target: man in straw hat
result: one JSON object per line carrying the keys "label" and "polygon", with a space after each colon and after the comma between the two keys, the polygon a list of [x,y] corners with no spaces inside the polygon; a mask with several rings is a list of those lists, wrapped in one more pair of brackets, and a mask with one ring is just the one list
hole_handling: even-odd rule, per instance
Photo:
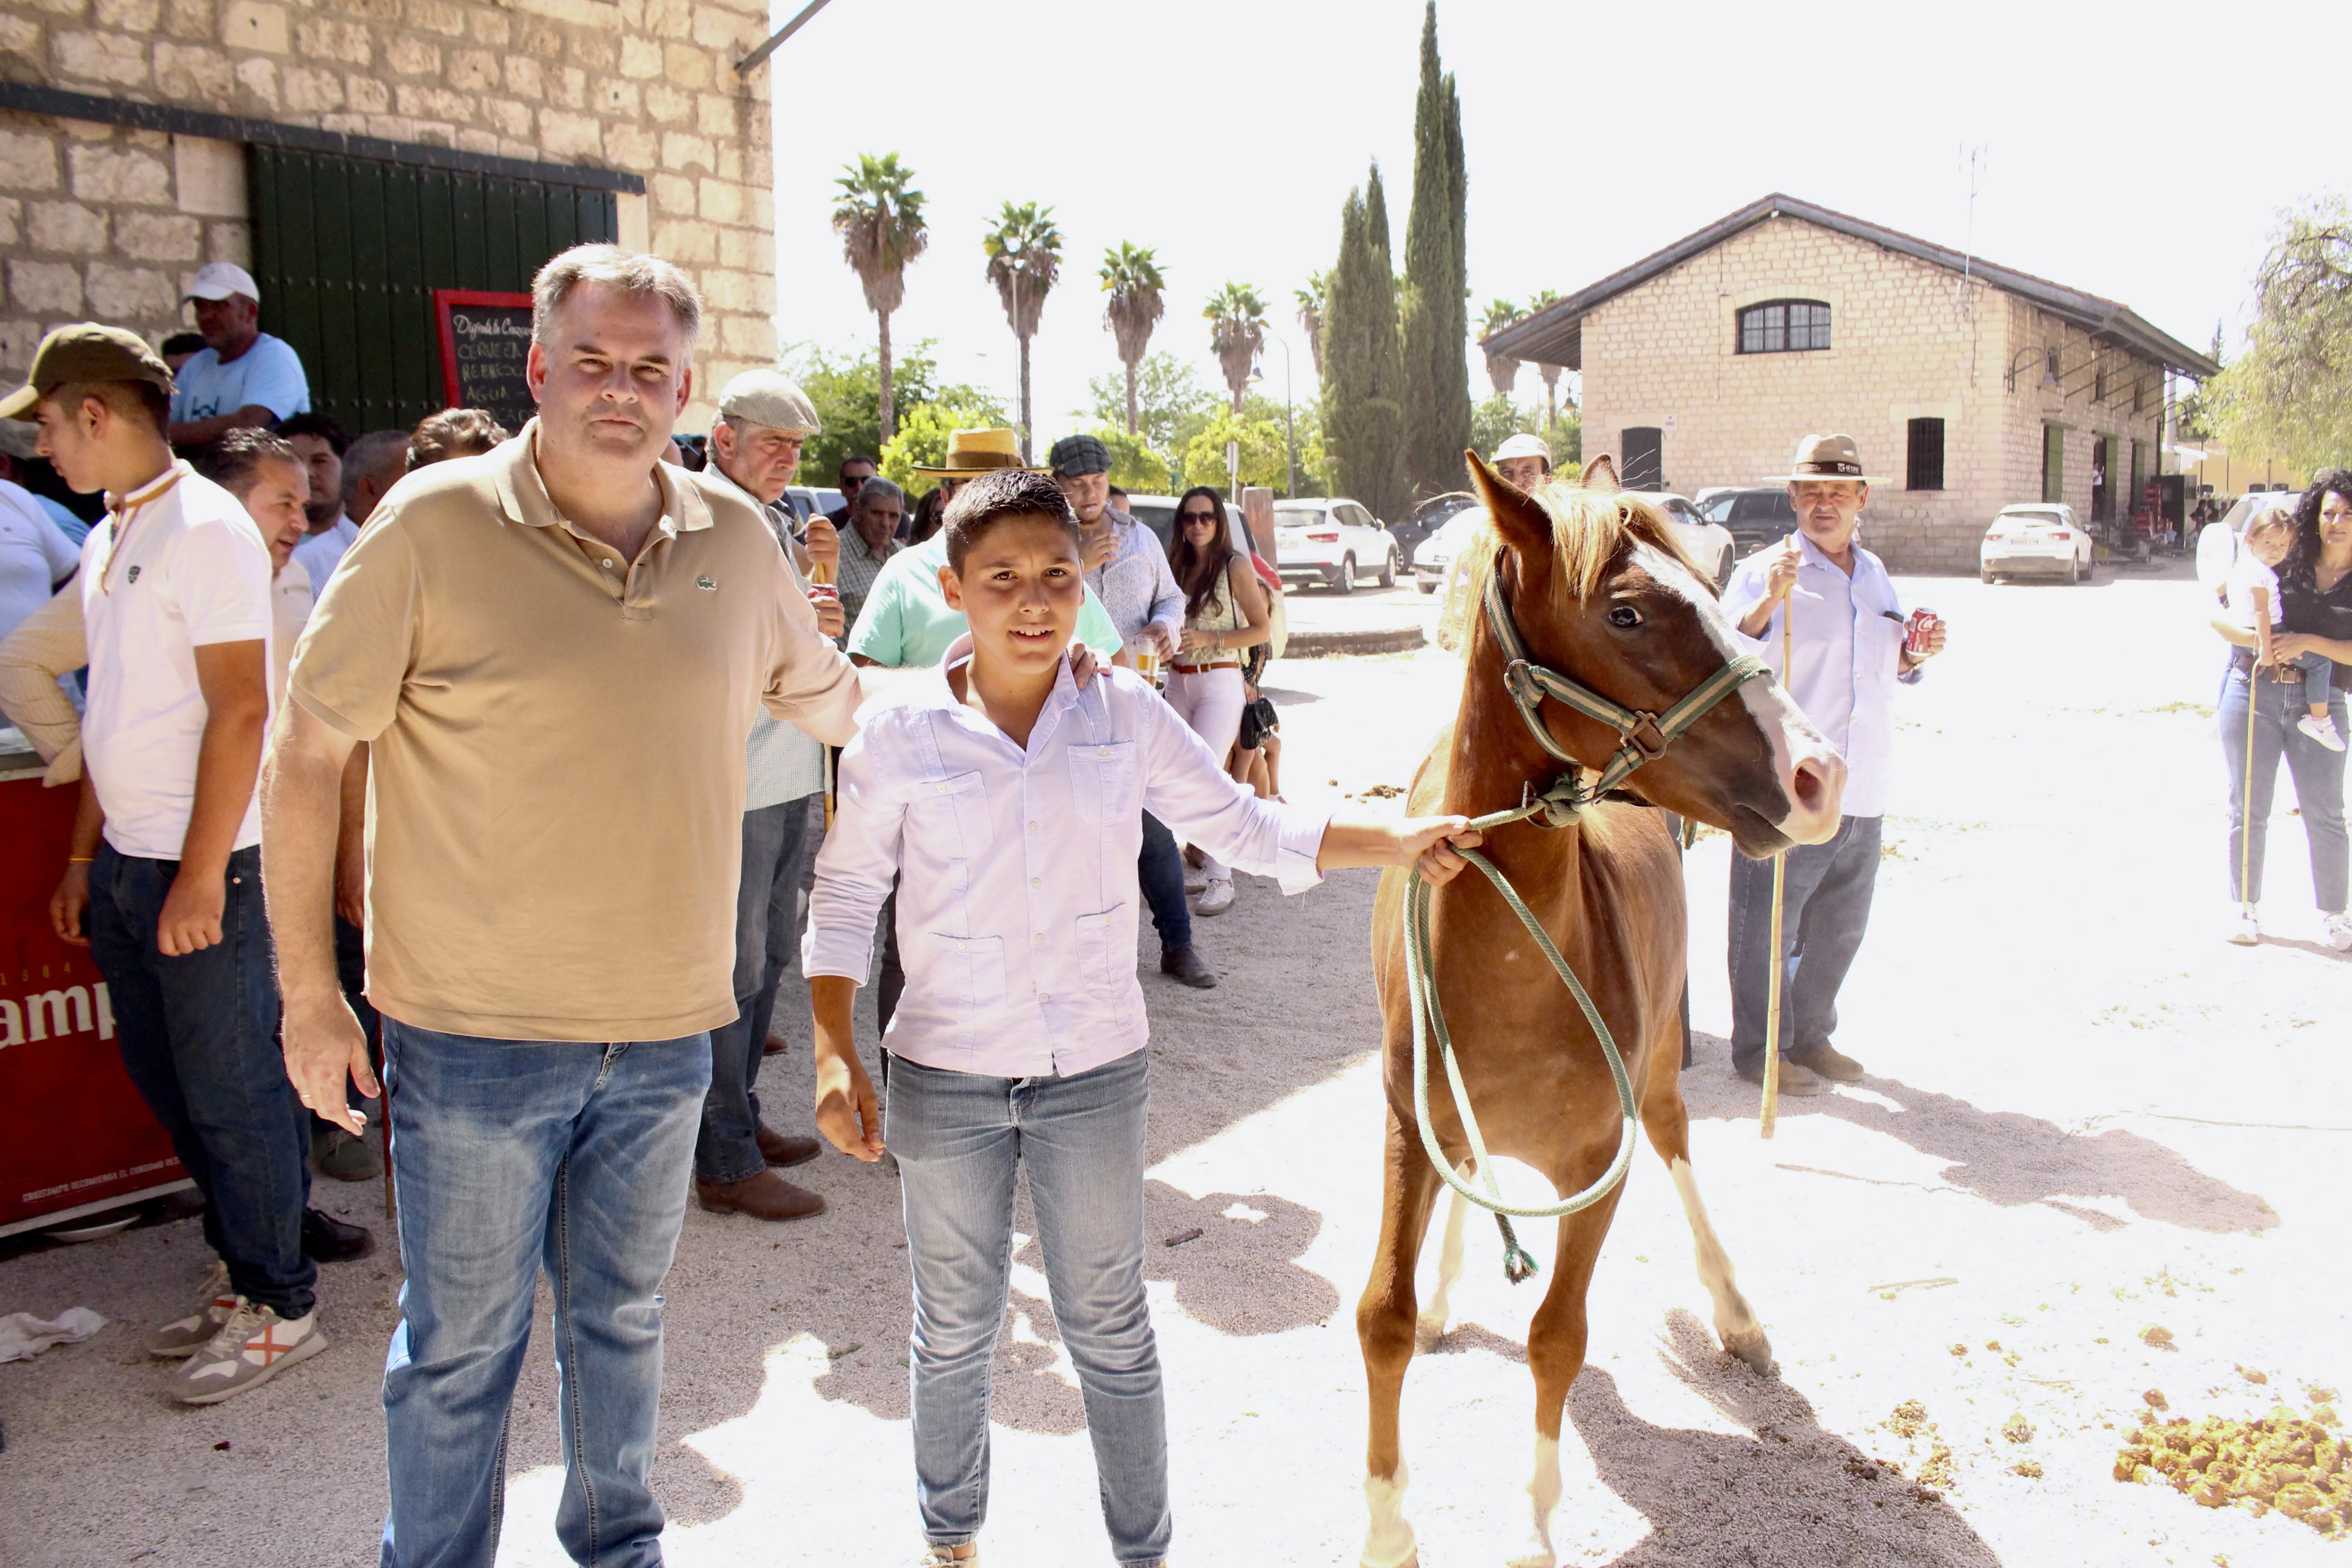
{"label": "man in straw hat", "polygon": [[[814,1137],[782,1133],[765,1125],[755,1087],[774,1009],[777,984],[795,946],[799,888],[808,851],[811,803],[824,787],[824,747],[802,728],[762,711],[753,716],[747,745],[741,869],[736,901],[733,987],[738,1016],[712,1030],[712,1074],[695,1154],[698,1201],[707,1210],[783,1222],[823,1212],[825,1199],[776,1173],[815,1159],[822,1148]],[[838,553],[838,536],[823,518],[810,521],[805,545],[793,540],[790,510],[781,504],[809,437],[821,432],[821,420],[802,388],[778,371],[761,368],[738,374],[721,392],[710,437],[710,475],[761,508],[785,552],[794,592],[808,599],[824,635],[837,637],[844,629],[840,601],[830,590],[812,589],[805,574],[812,565],[832,566]]]}
{"label": "man in straw hat", "polygon": [[371,746],[366,992],[382,1015],[405,1281],[383,1384],[390,1500],[383,1563],[488,1564],[496,1553],[509,1418],[542,1266],[555,1279],[566,1473],[553,1523],[563,1550],[579,1563],[656,1563],[665,1515],[650,1488],[662,1371],[662,1286],[682,1226],[711,1069],[710,1032],[736,1019],[733,900],[740,874],[745,735],[761,709],[837,744],[855,733],[856,674],[820,631],[760,510],[727,482],[661,460],[688,399],[703,305],[690,281],[667,260],[591,244],[555,256],[537,274],[526,374],[538,416],[494,450],[420,468],[388,495],[328,583],[299,650],[264,776],[268,887],[280,949],[287,1066],[309,1102],[357,1132],[341,1089],[346,1073],[374,1093],[362,1036],[337,985],[331,923],[339,782],[353,745]]}
{"label": "man in straw hat", "polygon": [[[1917,680],[1920,663],[1943,648],[1943,628],[1934,626],[1922,650],[1906,650],[1904,610],[1883,563],[1855,542],[1870,484],[1853,439],[1844,435],[1814,435],[1801,439],[1785,481],[1800,526],[1780,549],[1760,551],[1738,565],[1721,595],[1724,607],[1848,766],[1841,826],[1832,839],[1787,852],[1783,954],[1801,954],[1782,1008],[1780,1092],[1794,1095],[1822,1094],[1825,1080],[1852,1081],[1864,1076],[1864,1066],[1832,1045],[1836,997],[1865,932],[1880,856],[1880,830],[1890,783],[1893,687]],[[1728,963],[1733,997],[1732,1066],[1743,1079],[1762,1082],[1766,1044],[1773,873],[1770,863],[1733,857],[1729,894]],[[1790,668],[1782,668],[1783,627],[1792,627]]]}
{"label": "man in straw hat", "polygon": [[[948,605],[941,576],[950,569],[944,528],[925,541],[908,545],[888,558],[875,577],[845,645],[856,666],[929,671],[969,626],[964,613]],[[940,490],[951,496],[956,485],[987,473],[1021,467],[1015,431],[1007,426],[953,430],[940,466],[917,465],[915,472],[941,480]],[[904,985],[893,904],[883,910],[883,958],[876,986],[878,1029],[886,1035]],[[1085,593],[1075,637],[1080,650],[1108,659],[1121,648],[1121,639],[1101,601],[1090,586]]]}

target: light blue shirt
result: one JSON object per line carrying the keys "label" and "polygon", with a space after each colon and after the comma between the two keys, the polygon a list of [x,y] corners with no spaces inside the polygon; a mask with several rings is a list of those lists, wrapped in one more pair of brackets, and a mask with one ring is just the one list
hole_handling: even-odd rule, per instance
{"label": "light blue shirt", "polygon": [[[763,710],[755,714],[746,746],[746,813],[806,798],[823,788],[824,746],[798,727],[773,718]],[[773,531],[779,527],[775,510],[753,498],[714,463],[705,476],[733,489],[760,511]],[[805,598],[808,585],[799,573],[789,544],[779,531],[778,541],[794,591]]]}
{"label": "light blue shirt", "polygon": [[224,363],[209,346],[188,360],[176,375],[169,416],[174,424],[209,418],[255,405],[267,407],[277,420],[311,410],[306,374],[297,352],[282,340],[264,332],[236,359]]}
{"label": "light blue shirt", "polygon": [[292,562],[301,566],[309,575],[315,595],[323,595],[328,582],[338,563],[357,536],[359,526],[345,514],[339,512],[335,524],[321,531],[306,537],[292,552]]}
{"label": "light blue shirt", "polygon": [[79,517],[57,500],[47,496],[36,495],[32,498],[77,546],[86,540],[93,526],[90,522]]}
{"label": "light blue shirt", "polygon": [[[877,573],[848,637],[846,652],[886,668],[920,668],[937,664],[952,643],[969,631],[965,615],[948,606],[938,579],[939,570],[949,563],[943,531],[891,556]],[[1122,647],[1122,637],[1094,588],[1087,587],[1074,638],[1106,660]]]}
{"label": "light blue shirt", "polygon": [[[1841,808],[1844,816],[1874,817],[1885,815],[1891,785],[1892,696],[1895,684],[1916,682],[1919,672],[1903,675],[1900,665],[1905,629],[1902,605],[1882,561],[1856,543],[1851,578],[1800,532],[1801,564],[1791,599],[1774,610],[1760,639],[1746,639],[1822,734],[1840,752],[1849,769]],[[1763,600],[1775,547],[1752,553],[1738,564],[1721,594],[1721,607],[1736,626]],[[1781,668],[1782,621],[1793,605],[1793,671]]]}

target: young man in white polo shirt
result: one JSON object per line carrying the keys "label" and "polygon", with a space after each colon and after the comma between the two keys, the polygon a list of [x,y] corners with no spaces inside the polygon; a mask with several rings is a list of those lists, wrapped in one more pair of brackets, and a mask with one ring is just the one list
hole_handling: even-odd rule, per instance
{"label": "young man in white polo shirt", "polygon": [[842,758],[835,823],[819,857],[803,956],[814,1009],[818,1127],[836,1146],[870,1163],[884,1153],[883,1123],[851,1034],[852,998],[868,973],[877,912],[898,877],[896,917],[908,987],[883,1041],[894,1058],[887,1140],[898,1154],[914,1287],[912,1397],[918,1497],[929,1565],[972,1563],[988,1499],[989,1365],[1007,1300],[1016,1176],[1024,1168],[1057,1324],[1081,1384],[1114,1560],[1131,1568],[1162,1568],[1171,1535],[1162,1383],[1142,1279],[1147,1020],[1136,970],[1138,860],[1147,807],[1219,856],[1300,891],[1337,867],[1414,864],[1442,881],[1465,864],[1442,840],[1475,844],[1464,817],[1346,817],[1258,799],[1133,670],[1113,670],[1080,689],[1066,656],[1086,595],[1078,516],[1049,478],[1005,468],[962,485],[947,511],[942,591],[970,624],[929,675],[880,698]]}
{"label": "young man in white polo shirt", "polygon": [[308,1134],[275,1039],[278,1013],[272,942],[261,894],[257,779],[268,712],[272,566],[259,531],[235,497],[173,459],[163,437],[171,374],[133,333],[86,322],[52,331],[36,353],[30,385],[0,403],[0,417],[31,414],[41,427],[40,448],[77,493],[107,492],[109,514],[85,542],[78,582],[90,668],[83,729],[84,785],[66,873],[51,904],[59,936],[88,946],[108,985],[123,1062],[205,1198],[205,1237],[226,1268],[226,1289],[208,1287],[195,1312],[150,1337],[151,1353],[187,1358],[173,1386],[181,1401],[208,1405],[241,1393],[325,1348],[312,1297],[317,1268],[302,1252]]}

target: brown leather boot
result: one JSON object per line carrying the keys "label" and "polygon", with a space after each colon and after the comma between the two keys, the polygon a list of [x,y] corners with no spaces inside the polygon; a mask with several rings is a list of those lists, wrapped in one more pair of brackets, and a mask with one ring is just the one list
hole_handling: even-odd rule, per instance
{"label": "brown leather boot", "polygon": [[775,1131],[761,1124],[757,1127],[755,1137],[759,1150],[770,1167],[776,1168],[795,1166],[815,1159],[822,1151],[817,1138],[806,1136],[789,1136]]}
{"label": "brown leather boot", "polygon": [[790,1042],[779,1033],[772,1031],[766,1037],[763,1043],[763,1055],[771,1056],[787,1054],[791,1048]]}
{"label": "brown leather boot", "polygon": [[761,1220],[782,1221],[811,1216],[824,1212],[826,1201],[819,1194],[789,1183],[771,1170],[763,1170],[742,1181],[726,1184],[705,1183],[698,1178],[696,1184],[698,1202],[705,1210],[715,1213],[740,1213]]}

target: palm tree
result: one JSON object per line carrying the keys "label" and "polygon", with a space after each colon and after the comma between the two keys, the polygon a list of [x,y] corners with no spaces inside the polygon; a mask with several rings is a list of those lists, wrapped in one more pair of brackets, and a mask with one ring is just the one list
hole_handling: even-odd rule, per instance
{"label": "palm tree", "polygon": [[[1508,396],[1514,390],[1521,362],[1488,348],[1484,350],[1487,373],[1496,394],[1500,396]],[[1480,327],[1479,336],[1482,341],[1521,320],[1521,310],[1508,300],[1496,299],[1489,302]]]}
{"label": "palm tree", "polygon": [[864,153],[836,179],[842,194],[830,221],[843,241],[845,258],[859,277],[866,303],[878,318],[878,417],[881,440],[886,443],[895,435],[890,315],[904,303],[903,270],[924,251],[929,242],[921,192],[908,187],[913,174],[894,152],[878,158]]}
{"label": "palm tree", "polygon": [[[1562,366],[1537,361],[1538,372],[1546,390],[1546,436],[1558,424],[1557,395],[1556,391]],[[1530,317],[1547,309],[1560,298],[1555,290],[1546,289],[1532,298],[1526,308],[1526,314]]]}
{"label": "palm tree", "polygon": [[1211,297],[1202,315],[1212,322],[1212,344],[1233,397],[1234,411],[1238,415],[1255,360],[1265,339],[1267,325],[1265,314],[1267,304],[1252,287],[1230,282]]}
{"label": "palm tree", "polygon": [[1035,331],[1045,298],[1058,279],[1063,239],[1051,217],[1053,208],[1034,203],[1016,205],[1007,200],[983,240],[989,280],[995,285],[1018,343],[1022,456],[1024,463],[1030,461],[1032,425],[1030,342]]}
{"label": "palm tree", "polygon": [[1310,275],[1307,288],[1294,290],[1297,319],[1308,340],[1311,356],[1318,381],[1322,374],[1323,352],[1322,331],[1328,273],[1317,272]]}
{"label": "palm tree", "polygon": [[1105,310],[1105,322],[1113,331],[1126,374],[1126,422],[1129,435],[1138,434],[1137,369],[1145,355],[1152,330],[1162,315],[1164,280],[1152,249],[1123,242],[1114,249],[1107,250],[1099,275],[1105,290],[1111,295]]}

